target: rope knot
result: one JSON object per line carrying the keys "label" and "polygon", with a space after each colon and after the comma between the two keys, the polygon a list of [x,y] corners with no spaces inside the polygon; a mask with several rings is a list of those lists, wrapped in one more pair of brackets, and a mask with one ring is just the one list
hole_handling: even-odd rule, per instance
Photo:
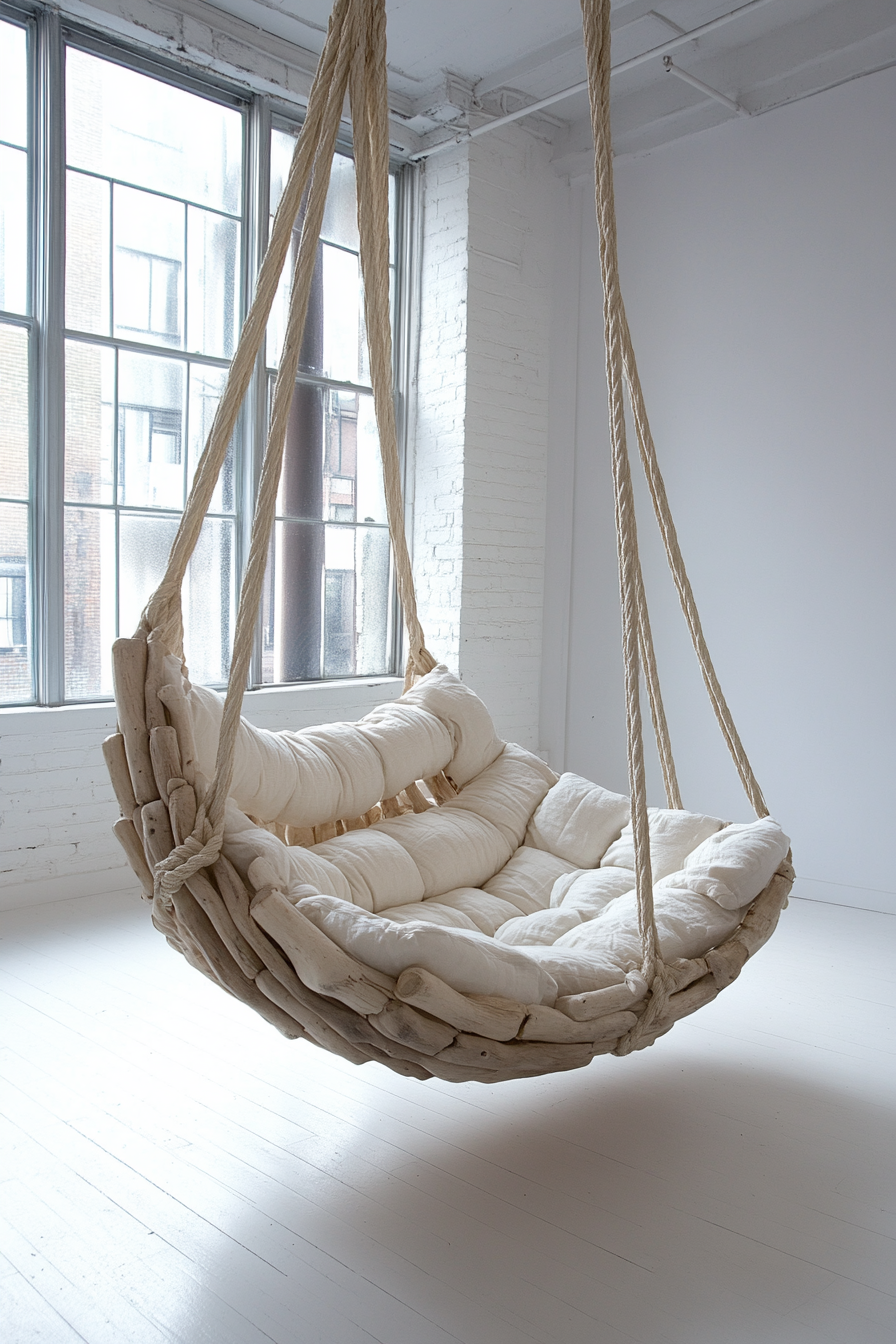
{"label": "rope knot", "polygon": [[213,831],[203,809],[200,809],[193,832],[164,859],[155,865],[153,874],[154,892],[166,909],[171,908],[173,898],[185,883],[200,870],[211,865],[217,860],[223,845],[223,825]]}
{"label": "rope knot", "polygon": [[636,1049],[644,1036],[649,1034],[665,1010],[674,982],[672,970],[657,956],[654,973],[650,983],[650,992],[645,1009],[634,1026],[619,1041],[612,1053],[623,1058]]}

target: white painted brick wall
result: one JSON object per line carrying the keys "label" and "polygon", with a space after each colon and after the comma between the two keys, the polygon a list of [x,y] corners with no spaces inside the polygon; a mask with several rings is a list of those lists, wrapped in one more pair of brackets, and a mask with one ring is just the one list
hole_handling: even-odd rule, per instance
{"label": "white painted brick wall", "polygon": [[486,700],[502,735],[535,749],[538,743],[551,310],[555,237],[554,204],[561,185],[549,164],[550,149],[513,125],[428,161],[424,192],[422,312],[417,397],[414,552],[421,615],[432,652],[447,662]]}

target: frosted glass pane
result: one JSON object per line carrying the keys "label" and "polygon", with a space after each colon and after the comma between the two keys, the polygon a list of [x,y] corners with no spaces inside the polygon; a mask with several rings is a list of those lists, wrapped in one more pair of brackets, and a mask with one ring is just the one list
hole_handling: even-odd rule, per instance
{"label": "frosted glass pane", "polygon": [[322,249],[323,313],[323,344],[321,369],[325,376],[340,381],[359,382],[361,373],[361,327],[362,293],[359,264],[357,255],[324,245]]}
{"label": "frosted glass pane", "polygon": [[28,509],[26,505],[0,503],[0,703],[20,703],[34,699],[31,666],[31,624],[28,570]]}
{"label": "frosted glass pane", "polygon": [[0,145],[0,308],[10,312],[25,314],[27,310],[28,255],[27,158],[25,151]]}
{"label": "frosted glass pane", "polygon": [[333,161],[321,234],[323,239],[357,251],[359,247],[355,168],[353,160],[344,156],[335,156]]}
{"label": "frosted glass pane", "polygon": [[239,302],[239,259],[240,229],[236,221],[189,206],[188,213],[187,347],[192,351],[211,356],[230,358],[234,352],[238,324]]}
{"label": "frosted glass pane", "polygon": [[125,513],[120,516],[119,529],[119,625],[122,634],[130,634],[136,629],[146,603],[163,576],[170,548],[177,530],[179,518]]}
{"label": "frosted glass pane", "polygon": [[242,116],[238,111],[85,52],[68,47],[66,57],[67,164],[232,213],[240,214],[242,191]]}
{"label": "frosted glass pane", "polygon": [[182,508],[184,499],[184,430],[185,364],[180,361],[122,350],[119,354],[118,412],[119,503],[141,507]]}
{"label": "frosted glass pane", "polygon": [[0,404],[3,410],[0,420],[0,495],[27,498],[29,493],[29,411],[28,386],[28,332],[20,328],[0,323]]}
{"label": "frosted glass pane", "polygon": [[354,674],[359,676],[378,674],[389,670],[388,647],[390,628],[390,545],[388,531],[384,529],[359,527],[357,531],[356,554],[355,631],[355,655]]}
{"label": "frosted glass pane", "polygon": [[[199,364],[191,364],[189,371],[188,434],[188,469],[191,482],[212,425],[218,402],[226,380],[227,370]],[[234,507],[234,446],[231,442],[210,506],[210,512],[231,512]]]}
{"label": "frosted glass pane", "polygon": [[357,400],[356,514],[358,522],[387,524],[387,517],[379,441],[372,396],[360,395]]}
{"label": "frosted glass pane", "polygon": [[[219,684],[227,679],[233,623],[234,582],[233,577],[233,528],[230,520],[207,519],[184,582],[183,603],[185,626],[185,652],[191,677],[199,683]],[[136,627],[146,602],[162,578],[179,520],[175,518],[124,513],[120,519],[119,585],[119,619],[122,632],[129,632]]]}
{"label": "frosted glass pane", "polygon": [[115,333],[128,339],[180,347],[183,343],[184,319],[185,208],[181,203],[116,185],[113,189],[113,309]]}
{"label": "frosted glass pane", "polygon": [[0,69],[4,73],[0,83],[0,139],[25,148],[27,142],[27,40],[25,29],[6,22],[0,22]]}
{"label": "frosted glass pane", "polygon": [[229,673],[232,638],[235,621],[233,524],[230,520],[209,518],[204,523],[197,548],[189,565],[184,585],[183,603],[185,627],[185,654],[191,678],[202,684],[220,684],[226,682]]}
{"label": "frosted glass pane", "polygon": [[[115,516],[112,510],[68,508],[65,512],[65,691],[67,699],[88,699],[112,694],[111,661],[111,646],[117,634],[115,603]],[[123,633],[131,634],[138,624],[136,619]]]}
{"label": "frosted glass pane", "polygon": [[65,362],[66,393],[65,402],[65,493],[67,501],[86,503],[114,503],[114,438],[115,352],[109,348],[70,341],[66,343]]}
{"label": "frosted glass pane", "polygon": [[66,179],[66,325],[69,329],[105,335],[110,334],[110,188],[107,181],[68,171]]}

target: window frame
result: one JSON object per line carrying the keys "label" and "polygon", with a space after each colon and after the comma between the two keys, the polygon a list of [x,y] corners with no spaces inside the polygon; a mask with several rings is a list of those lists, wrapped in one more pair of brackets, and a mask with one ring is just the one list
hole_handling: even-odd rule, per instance
{"label": "window frame", "polygon": [[[244,320],[268,238],[271,131],[275,123],[300,127],[306,109],[287,100],[256,92],[212,73],[198,76],[179,62],[25,0],[0,0],[0,18],[25,27],[29,45],[29,298],[27,315],[3,314],[5,320],[28,331],[30,393],[29,570],[32,698],[3,704],[0,709],[106,703],[111,697],[65,697],[64,507],[65,461],[65,341],[87,339],[86,334],[65,328],[65,51],[70,46],[239,110],[243,114],[242,235],[239,256],[240,303],[239,324]],[[410,378],[411,299],[414,294],[416,167],[397,159],[390,163],[396,186],[394,365],[400,453],[405,462]],[[267,424],[267,372],[263,347],[235,433],[234,534],[236,600],[246,560]],[[262,682],[262,632],[260,616],[247,689],[286,689],[400,675],[403,652],[403,632],[390,549],[390,614],[386,670],[375,674],[330,676],[293,682]],[[337,151],[353,158],[348,126],[337,142]],[[143,342],[117,338],[115,344],[139,350]]]}

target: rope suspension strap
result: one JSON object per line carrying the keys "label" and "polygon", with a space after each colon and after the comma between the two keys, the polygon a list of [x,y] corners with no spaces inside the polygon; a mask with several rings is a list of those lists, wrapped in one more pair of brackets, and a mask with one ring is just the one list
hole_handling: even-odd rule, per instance
{"label": "rope suspension strap", "polygon": [[682,807],[658,680],[638,548],[629,456],[626,439],[623,385],[627,386],[640,454],[667,557],[710,700],[746,793],[759,818],[769,813],[738,734],[711,661],[678,540],[652,438],[620,286],[619,275],[610,122],[610,0],[581,0],[595,153],[595,203],[599,235],[616,522],[622,616],[627,735],[639,927],[642,947],[642,973],[652,988],[650,1002],[638,1022],[616,1048],[618,1055],[630,1052],[662,1014],[672,984],[662,959],[654,915],[645,785],[642,726],[638,692],[639,654],[643,663],[669,807]]}
{"label": "rope suspension strap", "polygon": [[621,608],[627,739],[639,929],[642,947],[642,975],[652,986],[658,971],[659,953],[654,913],[644,762],[643,731],[639,695],[639,637],[644,606],[630,464],[626,442],[623,357],[619,313],[622,303],[618,271],[609,112],[610,57],[610,0],[582,0],[584,29],[595,152],[596,212],[599,232],[610,427]]}
{"label": "rope suspension strap", "polygon": [[214,776],[192,835],[176,848],[155,873],[155,892],[167,900],[201,868],[214,863],[221,849],[225,803],[231,786],[237,737],[275,515],[287,429],[335,147],[347,92],[352,106],[356,153],[359,236],[374,403],[382,456],[387,513],[398,590],[408,636],[409,652],[405,688],[436,665],[427,648],[417,612],[412,568],[406,537],[392,382],[392,352],[389,297],[388,106],[384,0],[336,0],[287,181],[257,282],[256,291],[172,549],[164,578],[147,605],[142,623],[183,659],[182,583],[201,530],[257,359],[300,209],[304,206],[284,342],[272,400],[271,422],[262,466],[248,558],[240,594],[231,666],[221,725]]}

